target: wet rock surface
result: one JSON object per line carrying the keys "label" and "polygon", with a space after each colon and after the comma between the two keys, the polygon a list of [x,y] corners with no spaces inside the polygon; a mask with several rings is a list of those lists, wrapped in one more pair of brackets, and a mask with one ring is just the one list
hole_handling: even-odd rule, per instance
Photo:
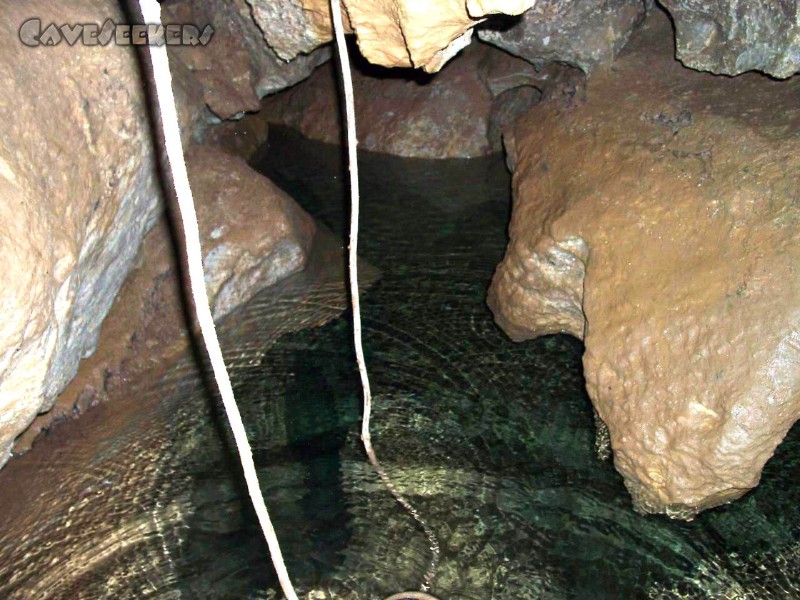
{"label": "wet rock surface", "polygon": [[[485,286],[505,245],[508,178],[500,156],[468,161],[421,161],[365,154],[362,253],[381,267],[385,277],[363,294],[365,339],[374,385],[373,441],[386,470],[438,535],[442,552],[433,593],[449,600],[588,599],[784,600],[800,593],[800,490],[794,480],[800,461],[800,426],[793,429],[765,470],[764,484],[738,503],[701,514],[692,523],[636,515],[618,473],[594,457],[592,412],[580,372],[582,345],[566,336],[545,337],[528,344],[511,344],[493,323],[484,303]],[[221,409],[189,355],[116,388],[114,401],[103,404],[69,427],[58,429],[0,472],[0,596],[13,600],[184,598],[280,599],[268,554],[229,445]],[[384,598],[398,589],[417,589],[430,556],[425,536],[370,469],[358,440],[361,392],[353,359],[349,317],[331,320],[347,306],[340,242],[330,248],[336,269],[320,271],[315,248],[307,268],[235,311],[219,329],[266,498],[300,598],[351,600]],[[338,149],[281,144],[276,133],[267,161],[271,176],[338,232],[346,225],[344,170]]]}
{"label": "wet rock surface", "polygon": [[760,71],[779,78],[786,78],[800,71],[800,8],[795,0],[750,0],[698,2],[687,0],[663,0],[659,3],[669,11],[675,26],[677,42],[677,57],[688,67],[720,74],[734,75],[752,70]]}
{"label": "wet rock surface", "polygon": [[481,40],[488,42],[538,65],[553,62],[565,63],[579,68],[588,73],[597,67],[612,62],[627,41],[631,33],[644,17],[645,7],[641,0],[580,0],[573,1],[555,0],[541,0],[517,20],[504,19],[481,28],[478,34]]}
{"label": "wet rock surface", "polygon": [[[501,131],[539,100],[543,89],[550,85],[552,74],[538,72],[529,63],[483,44],[472,44],[440,72],[432,76],[409,70],[388,70],[373,67],[358,58],[354,59],[354,86],[359,144],[362,149],[409,157],[444,158],[481,156],[501,150]],[[306,82],[266,100],[262,109],[266,119],[293,127],[309,138],[332,143],[341,143],[342,125],[336,66],[332,63],[321,68]]]}
{"label": "wet rock surface", "polygon": [[[112,44],[91,47],[80,44],[32,48],[22,45],[16,31],[32,14],[46,23],[124,22],[126,17],[116,9],[91,0],[73,0],[56,8],[38,3],[6,7],[4,78],[9,83],[0,105],[8,127],[0,148],[0,174],[4,183],[0,248],[12,259],[1,275],[4,324],[0,330],[0,467],[16,438],[38,413],[56,409],[41,417],[15,448],[24,451],[37,431],[94,403],[98,394],[67,393],[69,400],[57,397],[76,373],[80,361],[94,352],[100,327],[136,258],[143,238],[164,208],[150,129],[152,125],[136,48]],[[207,46],[169,48],[181,133],[186,145],[204,137],[234,153],[246,153],[266,139],[266,124],[255,119],[208,132],[214,122],[259,108],[259,98],[301,80],[330,55],[326,48],[286,64],[269,51],[243,0],[237,2],[167,3],[164,21],[214,27],[215,33]],[[213,225],[206,232],[217,318],[270,284],[302,267],[315,226],[290,200],[240,160],[210,150],[198,152],[196,177],[200,188],[202,220]],[[133,308],[117,316],[132,329],[116,328],[114,336],[125,340],[139,332],[143,315]],[[153,279],[135,285],[159,295],[157,283],[176,276],[151,254]],[[183,322],[167,311],[160,339],[174,339]],[[86,368],[96,372],[99,364],[116,365],[109,370],[122,372],[116,352],[103,345],[108,355]],[[169,246],[166,224],[158,229],[164,245]],[[261,232],[253,227],[263,219]]]}
{"label": "wet rock surface", "polygon": [[[29,454],[10,462],[2,472],[6,485],[0,486],[3,521],[0,594],[8,599],[47,598],[140,598],[144,596],[171,597],[170,585],[179,584],[190,597],[243,597],[224,589],[218,596],[205,579],[198,587],[180,575],[187,516],[200,507],[198,531],[234,534],[244,519],[237,508],[238,486],[236,480],[202,483],[199,496],[192,490],[200,465],[225,467],[227,449],[214,422],[216,410],[196,361],[197,354],[186,352],[168,358],[157,349],[140,347],[129,360],[141,361],[142,370],[128,370],[129,365],[109,374],[110,383],[105,390],[115,401],[100,404],[70,427],[59,427],[39,439]],[[248,303],[248,310],[225,320],[220,329],[221,344],[233,378],[260,363],[264,352],[279,336],[299,328],[319,326],[343,311],[347,304],[340,242],[328,232],[318,238],[307,269],[286,279]],[[132,345],[158,342],[161,328],[172,326],[159,320],[173,309],[172,302],[147,325],[143,322],[132,338],[128,328],[118,329]],[[211,579],[228,575],[220,568],[228,562],[209,561],[202,568]],[[276,428],[272,432],[280,438],[281,411],[261,416]],[[368,286],[377,274],[366,265],[361,280]],[[259,552],[258,545],[246,540],[239,547],[247,553]],[[181,473],[172,467],[176,462],[196,465]],[[259,560],[258,570],[263,578],[265,562]],[[50,541],[39,536],[47,530]],[[173,584],[158,583],[164,577]],[[158,250],[154,243],[144,247]]]}
{"label": "wet rock surface", "polygon": [[800,80],[776,82],[755,74],[729,79],[688,71],[673,59],[669,22],[658,16],[633,38],[610,72],[598,73],[589,80],[585,101],[569,105],[557,99],[537,105],[513,130],[514,202],[508,250],[493,279],[489,300],[499,324],[516,340],[562,331],[584,338],[587,388],[597,411],[609,429],[615,464],[640,510],[684,516],[737,498],[758,484],[763,466],[800,414],[800,276],[800,208],[797,203],[800,111]]}
{"label": "wet rock surface", "polygon": [[187,153],[187,165],[194,195],[196,199],[206,273],[206,285],[214,318],[219,320],[258,292],[304,267],[315,230],[314,221],[290,197],[240,159],[210,147],[196,146]]}

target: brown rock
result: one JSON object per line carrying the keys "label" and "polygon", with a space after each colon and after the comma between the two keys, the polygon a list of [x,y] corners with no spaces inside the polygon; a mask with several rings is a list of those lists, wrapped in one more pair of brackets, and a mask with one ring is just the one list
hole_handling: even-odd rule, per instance
{"label": "brown rock", "polygon": [[1,74],[0,107],[4,135],[0,136],[0,250],[6,261],[0,272],[0,465],[6,461],[13,440],[40,411],[46,410],[75,373],[80,359],[93,351],[101,324],[132,264],[144,235],[155,221],[159,200],[148,120],[136,56],[132,47],[69,45],[27,47],[17,37],[22,23],[36,15],[43,24],[124,21],[117,4],[88,0],[69,0],[57,3],[36,1],[5,4],[0,29]]}
{"label": "brown rock", "polygon": [[[5,226],[0,233],[0,249],[8,258],[8,267],[0,272],[0,304],[4,312],[0,330],[0,467],[6,461],[15,437],[40,413],[47,411],[76,372],[80,360],[94,352],[101,325],[133,263],[142,240],[162,209],[148,112],[135,48],[112,44],[89,46],[80,43],[33,47],[24,45],[18,35],[21,25],[35,15],[43,25],[126,21],[118,7],[94,0],[72,0],[62,3],[9,4],[3,12],[3,90],[0,94],[0,113],[6,126],[0,144],[0,218]],[[230,215],[214,212],[229,208],[237,214],[230,225],[233,237],[216,243],[215,294],[217,316],[221,315],[265,285],[301,267],[313,226],[309,218],[241,162],[224,156],[215,162],[231,170],[224,174],[206,167],[202,178],[216,174],[218,181],[206,181],[206,193],[232,172],[242,186],[237,190],[250,201],[263,195],[267,200],[244,208],[242,199],[216,197],[207,207],[209,219],[221,225]],[[258,97],[263,66],[248,40],[265,45],[254,23],[237,11],[244,3],[204,3],[206,13],[186,13],[185,20],[203,25],[203,14],[222,30],[221,45],[170,52],[184,142],[196,137],[199,122],[206,115],[205,102],[217,107],[221,114],[244,110]],[[241,214],[270,224],[264,237],[239,231]],[[275,258],[273,266],[263,262]]]}
{"label": "brown rock", "polygon": [[[524,112],[541,97],[540,87],[547,84],[547,76],[537,73],[529,63],[483,44],[474,44],[434,77],[411,71],[389,71],[355,60],[353,70],[359,144],[362,149],[410,157],[441,158],[480,156],[501,150],[500,134],[503,128]],[[291,126],[308,137],[330,143],[339,143],[342,138],[341,110],[335,64],[329,64],[321,68],[308,80],[290,90],[267,99],[263,104],[264,116],[271,121]]]}
{"label": "brown rock", "polygon": [[169,48],[174,68],[186,67],[202,88],[204,101],[212,113],[221,119],[227,119],[258,110],[260,98],[290,86],[309,76],[315,67],[331,58],[329,49],[321,49],[308,56],[302,56],[288,62],[279,58],[265,42],[250,13],[250,9],[244,0],[223,1],[219,0],[207,0],[201,3],[184,0],[164,5],[164,23],[193,23],[201,28],[211,24],[215,33],[207,46],[173,46]]}
{"label": "brown rock", "polygon": [[758,483],[762,468],[800,413],[800,208],[796,195],[800,185],[800,79],[776,82],[755,74],[726,79],[689,71],[674,60],[670,23],[661,15],[634,37],[613,68],[590,78],[585,103],[566,104],[563,97],[541,103],[517,124],[513,134],[514,204],[508,251],[493,280],[489,300],[498,322],[517,340],[562,330],[584,338],[587,388],[599,415],[608,426],[616,464],[639,510],[689,517],[696,512],[737,498]]}
{"label": "brown rock", "polygon": [[[206,279],[217,321],[258,292],[302,269],[309,254],[316,229],[311,218],[271,182],[248,167],[243,161],[211,148],[197,147],[189,154],[188,163],[201,230],[201,242],[205,257]],[[41,431],[48,429],[55,423],[80,414],[142,374],[163,364],[164,360],[186,347],[190,325],[195,328],[192,306],[182,267],[182,237],[171,230],[167,215],[163,215],[145,238],[133,269],[121,289],[107,319],[103,323],[96,352],[81,362],[77,375],[59,396],[51,410],[38,416],[14,445],[14,452],[26,452]]]}
{"label": "brown rock", "polygon": [[196,146],[188,153],[187,162],[193,193],[196,198],[206,272],[206,286],[215,319],[219,319],[250,298],[258,291],[299,270],[304,266],[315,229],[313,219],[269,180],[253,170],[242,160],[210,147]]}
{"label": "brown rock", "polygon": [[267,142],[269,133],[268,121],[265,114],[260,112],[245,115],[241,120],[227,121],[208,129],[202,143],[217,147],[235,156],[248,160]]}

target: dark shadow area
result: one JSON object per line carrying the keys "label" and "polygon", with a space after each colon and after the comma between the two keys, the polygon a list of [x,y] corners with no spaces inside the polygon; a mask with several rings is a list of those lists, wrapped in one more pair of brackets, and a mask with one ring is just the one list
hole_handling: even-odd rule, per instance
{"label": "dark shadow area", "polygon": [[[356,42],[356,38],[352,35],[347,35],[347,41],[352,67],[363,75],[380,79],[401,79],[415,82],[420,85],[424,85],[430,82],[435,76],[435,74],[430,74],[420,69],[395,67],[391,68],[384,67],[370,63],[361,53]],[[337,85],[337,90],[342,88]]]}
{"label": "dark shadow area", "polygon": [[524,15],[515,15],[496,14],[490,16],[484,21],[475,26],[475,31],[483,31],[481,30],[500,32],[506,32],[522,21]]}

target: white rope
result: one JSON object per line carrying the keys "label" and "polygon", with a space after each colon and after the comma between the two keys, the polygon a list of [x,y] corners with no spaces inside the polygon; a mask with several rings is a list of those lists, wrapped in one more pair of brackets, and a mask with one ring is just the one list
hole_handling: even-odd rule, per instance
{"label": "white rope", "polygon": [[[236,401],[217,335],[206,291],[198,224],[183,151],[166,46],[149,46],[166,150],[181,216],[185,239],[191,292],[203,340],[233,434],[251,500],[264,536],[267,542],[280,585],[287,600],[298,600],[285,566],[279,544],[262,495],[251,449]],[[357,272],[357,254],[359,211],[359,183],[357,159],[357,143],[352,81],[339,0],[330,0],[337,45],[340,57],[345,95],[349,167],[351,178],[351,223],[349,253],[350,292],[353,309],[354,339],[357,361],[363,389],[364,408],[361,437],[370,462],[396,499],[422,526],[431,544],[432,559],[423,589],[429,589],[438,561],[439,547],[434,533],[410,503],[401,495],[379,463],[371,443],[370,426],[372,400],[362,341],[362,330]],[[144,22],[161,26],[161,10],[157,0],[139,0]],[[390,598],[413,598],[437,600],[425,592],[407,592]]]}
{"label": "white rope", "polygon": [[[423,591],[429,590],[432,585],[438,563],[440,551],[438,541],[434,532],[410,502],[401,494],[380,464],[371,442],[370,423],[372,407],[372,397],[362,341],[362,327],[357,269],[360,196],[359,183],[355,108],[352,77],[341,12],[340,0],[330,0],[331,11],[344,88],[348,154],[350,176],[351,206],[348,263],[350,292],[353,314],[354,344],[363,393],[363,410],[361,438],[368,458],[381,479],[395,498],[413,517],[422,527],[430,543],[431,559],[422,587]],[[430,595],[418,592],[411,592],[394,596],[390,598],[421,598],[437,600]]]}
{"label": "white rope", "polygon": [[371,447],[370,424],[372,401],[370,385],[362,343],[362,326],[357,272],[360,196],[357,154],[357,145],[355,111],[352,78],[349,62],[349,57],[341,14],[340,0],[330,0],[331,9],[338,53],[340,58],[341,72],[344,91],[347,134],[348,158],[350,177],[351,206],[348,261],[350,294],[353,312],[354,344],[363,393],[363,414],[361,438],[367,448],[368,453]]}
{"label": "white rope", "polygon": [[[279,544],[262,495],[253,459],[252,452],[235,398],[220,346],[209,304],[205,283],[198,223],[186,167],[172,85],[172,79],[165,45],[149,47],[167,155],[179,205],[185,239],[191,291],[203,339],[231,428],[239,455],[248,491],[260,525],[268,545],[281,588],[288,600],[298,600],[293,588],[285,566]],[[144,22],[161,26],[161,10],[157,0],[139,0]]]}

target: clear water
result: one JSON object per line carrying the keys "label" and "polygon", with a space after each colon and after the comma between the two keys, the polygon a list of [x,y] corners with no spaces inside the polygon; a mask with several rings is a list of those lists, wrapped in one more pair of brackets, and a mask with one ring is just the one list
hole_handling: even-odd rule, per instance
{"label": "clear water", "polygon": [[[686,523],[635,514],[621,480],[610,462],[596,459],[592,410],[581,379],[581,343],[559,335],[514,345],[495,327],[484,301],[487,283],[504,250],[510,183],[501,156],[465,161],[423,161],[364,155],[361,255],[383,274],[362,297],[366,348],[375,396],[374,443],[387,471],[437,533],[443,551],[433,592],[445,599],[800,598],[799,502],[800,431],[794,429],[768,465],[760,487],[740,501]],[[208,392],[190,355],[145,380],[132,383],[127,397],[95,409],[79,421],[58,430],[0,473],[0,598],[279,598],[261,535],[246,498],[219,405]],[[373,599],[420,586],[429,558],[427,538],[374,475],[359,446],[360,390],[354,364],[348,314],[337,316],[344,305],[340,270],[319,267],[256,299],[226,323],[223,342],[269,504],[292,576],[303,594],[315,598]],[[343,232],[343,170],[337,149],[301,140],[285,130],[270,130],[271,142],[258,159],[259,166],[337,234]]]}

